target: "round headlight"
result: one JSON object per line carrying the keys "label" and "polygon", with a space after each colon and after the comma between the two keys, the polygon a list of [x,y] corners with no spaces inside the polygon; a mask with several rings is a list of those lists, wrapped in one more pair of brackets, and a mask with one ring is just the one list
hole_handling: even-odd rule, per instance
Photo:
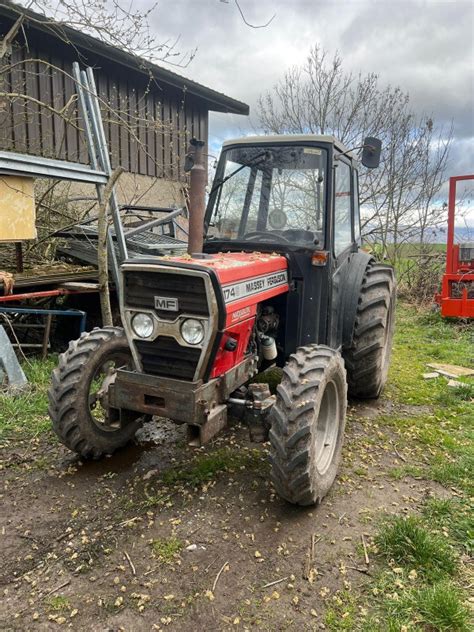
{"label": "round headlight", "polygon": [[153,332],[153,320],[149,314],[145,313],[137,313],[132,317],[131,324],[133,331],[138,337],[143,338],[147,338],[151,336]]}
{"label": "round headlight", "polygon": [[182,322],[181,328],[181,334],[183,338],[188,344],[195,345],[201,343],[204,338],[205,332],[203,323],[201,321],[194,319],[187,319]]}

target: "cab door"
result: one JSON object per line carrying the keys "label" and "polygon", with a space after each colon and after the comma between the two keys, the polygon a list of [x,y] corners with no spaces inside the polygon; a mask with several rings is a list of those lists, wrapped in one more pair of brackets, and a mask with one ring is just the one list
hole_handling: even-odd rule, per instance
{"label": "cab door", "polygon": [[348,275],[351,257],[358,248],[358,242],[360,238],[359,220],[357,219],[358,227],[355,231],[355,216],[358,212],[358,203],[356,209],[355,198],[358,194],[355,178],[356,171],[352,166],[351,161],[344,156],[335,161],[333,188],[332,228],[332,250],[333,258],[330,327],[330,346],[337,348],[341,345],[342,335],[342,294],[344,290],[344,278]]}

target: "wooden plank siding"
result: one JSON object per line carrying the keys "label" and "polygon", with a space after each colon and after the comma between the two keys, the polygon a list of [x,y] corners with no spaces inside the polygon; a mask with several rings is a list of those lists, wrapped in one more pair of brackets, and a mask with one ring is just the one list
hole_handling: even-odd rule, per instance
{"label": "wooden plank siding", "polygon": [[[188,142],[193,135],[207,141],[209,103],[174,86],[162,83],[142,73],[123,68],[104,58],[97,58],[94,72],[100,98],[105,130],[113,166],[122,165],[127,172],[154,177],[164,177],[175,180],[184,180],[183,165]],[[2,90],[30,95],[33,99],[13,98],[0,109],[0,150],[11,150],[73,161],[88,162],[87,148],[78,111],[77,99],[73,99],[72,63],[77,59],[77,50],[46,36],[36,38],[30,34],[27,45],[14,44],[11,55],[4,64]],[[41,106],[34,99],[46,105]]]}

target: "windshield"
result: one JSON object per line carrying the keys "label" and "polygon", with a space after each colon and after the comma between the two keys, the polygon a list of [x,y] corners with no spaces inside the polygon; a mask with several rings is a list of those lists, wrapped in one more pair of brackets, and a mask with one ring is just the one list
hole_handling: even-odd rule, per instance
{"label": "windshield", "polygon": [[327,151],[323,148],[304,146],[280,145],[265,147],[247,147],[243,146],[225,151],[220,161],[210,199],[211,206],[207,236],[208,239],[232,240],[290,244],[308,247],[323,247],[324,216]]}

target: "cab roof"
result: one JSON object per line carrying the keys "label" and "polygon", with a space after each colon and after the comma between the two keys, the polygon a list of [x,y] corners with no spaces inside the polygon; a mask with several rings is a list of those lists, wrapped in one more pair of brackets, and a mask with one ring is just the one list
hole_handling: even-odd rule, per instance
{"label": "cab roof", "polygon": [[267,144],[292,143],[297,142],[308,143],[308,142],[333,144],[337,150],[347,154],[352,160],[358,160],[358,158],[334,136],[330,135],[300,134],[282,134],[280,135],[271,135],[249,136],[226,140],[221,147],[225,148],[231,145],[258,145],[263,143]]}

